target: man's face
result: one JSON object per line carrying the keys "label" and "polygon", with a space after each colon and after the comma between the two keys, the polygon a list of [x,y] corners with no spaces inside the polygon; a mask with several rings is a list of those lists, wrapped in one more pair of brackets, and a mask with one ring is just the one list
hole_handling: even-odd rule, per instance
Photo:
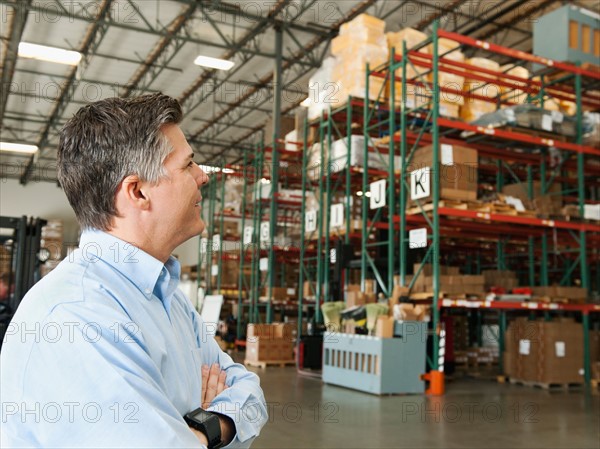
{"label": "man's face", "polygon": [[164,165],[167,174],[166,178],[160,180],[159,184],[152,187],[151,207],[160,224],[158,228],[163,231],[157,238],[164,239],[165,243],[172,243],[175,247],[192,237],[201,233],[206,226],[201,218],[201,209],[200,202],[202,198],[199,190],[201,186],[208,182],[208,177],[193,160],[193,152],[179,126],[171,123],[160,128],[173,146],[173,150],[165,160]]}

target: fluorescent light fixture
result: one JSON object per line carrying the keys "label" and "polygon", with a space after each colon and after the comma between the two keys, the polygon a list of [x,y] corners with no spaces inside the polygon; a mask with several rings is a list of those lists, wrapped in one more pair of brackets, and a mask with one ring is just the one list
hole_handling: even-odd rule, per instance
{"label": "fluorescent light fixture", "polygon": [[19,43],[18,55],[21,57],[28,58],[69,65],[76,65],[81,61],[82,56],[79,52],[67,50],[24,42]]}
{"label": "fluorescent light fixture", "polygon": [[224,70],[229,70],[233,67],[235,63],[231,61],[199,55],[194,61],[194,64],[215,69]]}
{"label": "fluorescent light fixture", "polygon": [[226,174],[230,174],[234,173],[234,170],[229,168],[224,168],[223,167],[222,172]]}
{"label": "fluorescent light fixture", "polygon": [[299,104],[304,107],[310,107],[312,103],[310,96],[308,97]]}
{"label": "fluorescent light fixture", "polygon": [[200,169],[203,171],[207,174],[219,172],[221,171],[220,168],[213,166],[205,165],[201,165],[199,164]]}
{"label": "fluorescent light fixture", "polygon": [[361,195],[362,197],[363,193],[362,191],[358,191],[357,190],[356,195],[360,197]]}
{"label": "fluorescent light fixture", "polygon": [[38,147],[34,145],[22,144],[6,142],[0,142],[0,151],[31,154],[38,152]]}
{"label": "fluorescent light fixture", "polygon": [[260,181],[261,183],[267,185],[265,184],[270,184],[271,182],[271,181],[265,178],[262,178]]}

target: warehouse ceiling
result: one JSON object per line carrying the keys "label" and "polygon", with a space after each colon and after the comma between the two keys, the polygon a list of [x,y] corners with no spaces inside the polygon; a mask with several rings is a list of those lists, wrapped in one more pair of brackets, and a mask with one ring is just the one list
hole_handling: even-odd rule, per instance
{"label": "warehouse ceiling", "polygon": [[[486,0],[410,1],[379,0],[301,1],[248,1],[240,2],[177,0],[0,0],[1,53],[0,139],[5,141],[37,145],[40,150],[34,155],[1,152],[0,163],[3,178],[18,178],[23,185],[30,181],[56,181],[55,163],[59,129],[78,108],[87,103],[113,96],[127,97],[160,91],[179,99],[186,115],[182,127],[200,162],[216,165],[235,162],[260,139],[261,131],[272,116],[276,33],[282,32],[282,112],[290,115],[308,95],[308,79],[329,53],[329,43],[343,23],[364,12],[386,20],[388,32],[411,26],[429,32],[434,19],[440,19],[443,28],[525,51],[532,50],[532,28],[535,18],[567,3],[575,4],[600,12],[598,1],[517,0],[502,2]],[[17,50],[20,41],[79,51],[84,56],[77,67],[18,57]],[[199,54],[236,62],[230,71],[206,69],[192,63]]]}

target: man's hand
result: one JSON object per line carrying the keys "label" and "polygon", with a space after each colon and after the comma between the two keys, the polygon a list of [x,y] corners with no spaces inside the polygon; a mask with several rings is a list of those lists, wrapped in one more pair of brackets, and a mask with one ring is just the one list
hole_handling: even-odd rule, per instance
{"label": "man's hand", "polygon": [[[201,407],[206,410],[210,405],[216,396],[229,387],[226,384],[226,375],[225,371],[221,371],[220,366],[215,363],[210,368],[207,364],[202,366],[202,378]],[[229,444],[235,435],[235,426],[232,420],[228,417],[224,415],[218,414],[221,428],[221,439],[225,445]],[[194,429],[191,429],[201,442],[203,444],[207,446],[208,442],[204,434]]]}
{"label": "man's hand", "polygon": [[220,366],[215,363],[210,367],[207,365],[203,365],[202,370],[202,380],[201,407],[206,410],[210,405],[216,396],[229,387],[225,383],[226,379],[226,375],[225,371],[221,371]]}

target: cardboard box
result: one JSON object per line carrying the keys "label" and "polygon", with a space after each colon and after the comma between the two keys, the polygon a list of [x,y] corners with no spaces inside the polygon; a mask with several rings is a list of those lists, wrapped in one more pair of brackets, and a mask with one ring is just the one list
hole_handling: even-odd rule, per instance
{"label": "cardboard box", "polygon": [[246,359],[253,361],[284,361],[293,360],[293,342],[282,339],[273,340],[260,337],[254,337],[246,341]]}
{"label": "cardboard box", "polygon": [[[520,380],[544,383],[579,383],[583,381],[582,369],[583,365],[583,330],[581,325],[571,320],[556,320],[552,322],[517,320],[509,325],[506,335],[506,350],[509,355],[516,351],[515,365],[511,376]],[[509,360],[509,370],[513,368]]]}
{"label": "cardboard box", "polygon": [[366,304],[371,303],[376,303],[376,297],[374,293],[366,293],[359,291],[346,291],[346,307],[348,308]]}
{"label": "cardboard box", "polygon": [[408,303],[395,304],[393,310],[393,316],[395,320],[404,321],[425,321],[429,319],[431,310],[430,306],[422,305],[416,305]]}
{"label": "cardboard box", "polygon": [[541,194],[541,181],[533,181],[533,199],[530,201],[528,194],[528,187],[526,183],[517,183],[504,186],[502,190],[503,194],[517,198],[521,200],[526,209],[535,211],[539,214],[546,215],[550,215],[561,214],[562,208],[562,197],[560,184],[554,183],[549,187],[544,195]]}
{"label": "cardboard box", "polygon": [[383,338],[394,338],[394,325],[395,321],[393,317],[380,315],[377,319],[375,332],[375,336]]}
{"label": "cardboard box", "polygon": [[[412,172],[428,167],[430,168],[430,176],[422,178],[422,183],[428,183],[430,187],[430,196],[419,199],[423,203],[430,201],[433,194],[433,178],[436,174],[436,169],[439,173],[440,185],[440,199],[473,200],[477,199],[478,175],[478,154],[476,150],[463,146],[442,144],[439,150],[439,164],[437,168],[433,166],[433,147],[429,145],[417,149],[407,170],[408,182],[410,183],[410,177]],[[407,199],[408,207],[413,207],[416,203],[411,198],[411,191]]]}

